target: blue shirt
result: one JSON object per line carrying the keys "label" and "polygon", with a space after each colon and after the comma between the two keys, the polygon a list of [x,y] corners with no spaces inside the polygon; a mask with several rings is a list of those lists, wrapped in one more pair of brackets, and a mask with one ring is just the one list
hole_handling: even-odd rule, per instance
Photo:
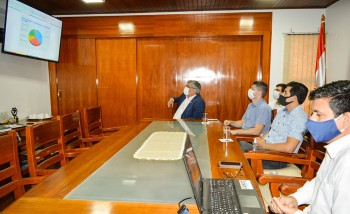
{"label": "blue shirt", "polygon": [[305,125],[307,121],[308,117],[301,106],[301,104],[289,112],[285,109],[278,111],[278,112],[272,124],[270,132],[268,134],[265,138],[266,142],[271,144],[282,143],[286,142],[288,137],[291,137],[299,140],[299,144],[293,152],[293,153],[297,153],[301,144],[302,144],[303,138],[306,131],[306,127]]}
{"label": "blue shirt", "polygon": [[271,124],[271,117],[272,111],[271,109],[264,99],[260,99],[256,104],[252,103],[249,104],[245,113],[243,116],[242,120],[244,121],[242,127],[242,129],[248,129],[253,128],[257,125],[255,124],[260,124],[264,125],[264,127],[262,131],[262,134],[266,133],[270,128]]}

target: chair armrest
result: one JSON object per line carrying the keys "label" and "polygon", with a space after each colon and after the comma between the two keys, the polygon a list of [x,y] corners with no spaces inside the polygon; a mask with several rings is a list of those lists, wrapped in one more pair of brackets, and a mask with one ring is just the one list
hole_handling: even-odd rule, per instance
{"label": "chair armrest", "polygon": [[286,153],[271,151],[260,150],[258,151],[251,151],[244,153],[244,154],[247,159],[256,160],[264,160],[277,161],[291,163],[297,164],[301,164],[305,165],[309,163],[309,161],[305,159],[307,155],[303,154]]}
{"label": "chair armrest", "polygon": [[282,194],[287,195],[289,195],[295,193],[299,188],[303,186],[303,184],[291,183],[283,183],[279,185],[279,190]]}
{"label": "chair armrest", "polygon": [[23,185],[33,185],[38,184],[46,178],[46,176],[41,176],[37,177],[33,177],[25,178],[20,179],[20,184]]}
{"label": "chair armrest", "polygon": [[118,127],[109,127],[107,128],[103,128],[103,132],[114,132],[120,130],[120,128]]}
{"label": "chair armrest", "polygon": [[260,184],[264,185],[268,183],[294,183],[302,185],[306,182],[310,180],[305,178],[299,177],[288,176],[278,175],[272,175],[262,174],[264,175],[259,175],[257,176],[257,180],[259,183]]}
{"label": "chair armrest", "polygon": [[86,138],[82,138],[82,140],[84,143],[88,143],[100,141],[106,138],[106,136],[92,136],[94,137]]}
{"label": "chair armrest", "polygon": [[255,137],[260,137],[257,135],[234,135],[234,136],[237,141],[240,141],[251,142],[249,143],[253,142]]}

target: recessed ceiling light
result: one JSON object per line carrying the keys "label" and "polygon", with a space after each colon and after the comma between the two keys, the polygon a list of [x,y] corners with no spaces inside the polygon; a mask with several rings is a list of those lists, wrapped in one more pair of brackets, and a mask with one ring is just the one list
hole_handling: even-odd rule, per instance
{"label": "recessed ceiling light", "polygon": [[105,0],[82,0],[86,3],[101,3],[105,2]]}
{"label": "recessed ceiling light", "polygon": [[118,27],[120,31],[126,33],[130,33],[134,32],[135,28],[134,24],[130,22],[122,22],[118,24]]}

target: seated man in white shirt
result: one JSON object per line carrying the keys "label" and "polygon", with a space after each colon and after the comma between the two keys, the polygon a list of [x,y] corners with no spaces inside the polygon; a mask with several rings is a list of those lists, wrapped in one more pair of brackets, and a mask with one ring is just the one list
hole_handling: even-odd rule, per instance
{"label": "seated man in white shirt", "polygon": [[173,107],[174,102],[178,103],[176,112],[175,113],[173,119],[201,119],[203,116],[204,111],[205,113],[205,103],[201,96],[200,97],[201,85],[198,81],[193,80],[189,80],[186,85],[182,94],[178,97],[170,98],[167,105],[169,109],[170,108]]}
{"label": "seated man in white shirt", "polygon": [[286,84],[282,83],[280,83],[276,85],[276,87],[273,92],[273,98],[274,100],[270,102],[269,101],[269,106],[270,106],[272,110],[277,109],[277,111],[278,111],[285,108],[285,106],[281,105],[278,100],[279,96],[283,93],[286,87]]}
{"label": "seated man in white shirt", "polygon": [[[327,152],[319,169],[315,178],[308,182],[295,193],[287,197],[273,198],[269,208],[275,213],[297,214],[306,213],[313,213],[317,214],[328,213],[342,214],[349,213],[350,189],[350,172],[348,164],[350,161],[350,80],[343,80],[327,84],[317,89],[310,93],[309,99],[313,101],[313,111],[312,115],[306,124],[306,126],[316,142],[325,142],[329,145],[326,146]],[[297,209],[300,204],[310,204],[302,211]]]}

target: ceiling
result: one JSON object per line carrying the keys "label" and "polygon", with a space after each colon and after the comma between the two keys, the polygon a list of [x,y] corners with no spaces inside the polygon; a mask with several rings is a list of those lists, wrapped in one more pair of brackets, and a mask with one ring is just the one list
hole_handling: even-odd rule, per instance
{"label": "ceiling", "polygon": [[112,14],[135,13],[173,12],[194,11],[216,11],[239,10],[245,10],[294,9],[307,9],[326,8],[338,1],[339,0],[105,0],[105,3],[97,3],[89,4],[85,3],[81,0],[19,0],[22,2],[35,8],[51,15],[68,15],[91,14]]}

